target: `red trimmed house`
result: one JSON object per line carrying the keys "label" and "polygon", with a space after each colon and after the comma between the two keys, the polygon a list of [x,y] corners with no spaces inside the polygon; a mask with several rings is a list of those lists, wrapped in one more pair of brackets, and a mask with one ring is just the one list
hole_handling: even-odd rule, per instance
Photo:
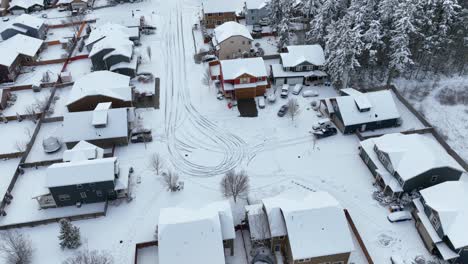
{"label": "red trimmed house", "polygon": [[249,99],[264,95],[266,91],[266,89],[270,87],[267,77],[266,67],[262,58],[250,58],[246,59],[224,60],[219,62],[219,65],[213,65],[210,69],[212,79],[217,79],[220,83],[220,89],[227,98],[238,99]]}

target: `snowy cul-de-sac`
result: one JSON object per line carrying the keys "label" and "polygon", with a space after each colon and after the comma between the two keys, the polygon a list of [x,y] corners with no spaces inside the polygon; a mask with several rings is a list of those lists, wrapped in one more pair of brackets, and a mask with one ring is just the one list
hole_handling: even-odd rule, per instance
{"label": "snowy cul-de-sac", "polygon": [[0,11],[0,263],[11,264],[176,264],[189,263],[230,264],[468,264],[468,2],[457,0],[414,1],[408,0],[58,0],[47,1],[1,0]]}

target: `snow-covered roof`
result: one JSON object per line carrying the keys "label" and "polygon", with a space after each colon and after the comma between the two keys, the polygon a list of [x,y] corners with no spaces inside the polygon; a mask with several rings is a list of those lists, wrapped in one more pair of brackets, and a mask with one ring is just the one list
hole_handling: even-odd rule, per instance
{"label": "snow-covered roof", "polygon": [[21,34],[17,34],[12,37],[0,43],[0,54],[2,54],[0,57],[0,65],[10,66],[16,59],[20,54],[31,57],[34,57],[41,47],[43,43],[43,40],[38,39]]}
{"label": "snow-covered roof", "polygon": [[232,12],[236,13],[242,11],[244,4],[244,0],[204,0],[202,1],[203,7],[203,11],[205,14],[210,13],[223,13]]}
{"label": "snow-covered roof", "polygon": [[131,87],[129,85],[130,81],[130,77],[125,75],[120,74],[108,71],[95,71],[84,76],[78,79],[74,84],[69,96],[67,106],[85,97],[90,96],[97,95],[101,95],[126,101],[131,101],[132,99]]}
{"label": "snow-covered roof", "polygon": [[111,71],[115,71],[119,69],[131,69],[135,70],[137,69],[137,65],[138,61],[137,56],[133,56],[133,57],[130,62],[124,62],[126,61],[120,62],[111,66],[109,70]]}
{"label": "snow-covered roof", "polygon": [[214,29],[214,45],[218,45],[229,38],[235,36],[240,36],[246,38],[250,40],[254,40],[253,39],[247,27],[236,22],[231,21],[227,22],[226,22],[219,26]]}
{"label": "snow-covered roof", "polygon": [[8,23],[6,25],[2,30],[2,31],[10,27],[12,27],[16,25],[23,25],[27,26],[31,28],[39,29],[44,24],[44,20],[34,16],[27,14],[23,14],[13,19]]}
{"label": "snow-covered roof", "polygon": [[73,162],[57,163],[52,165],[47,168],[46,183],[46,187],[50,188],[53,187],[67,186],[71,185],[91,183],[107,181],[114,181],[115,177],[115,163],[117,160],[116,156],[111,158],[107,158],[90,160],[85,160]]}
{"label": "snow-covered roof", "polygon": [[64,115],[63,130],[64,142],[77,142],[83,140],[89,140],[106,139],[126,137],[128,136],[127,108],[116,108],[114,109],[109,109],[107,113],[107,125],[102,127],[95,127],[93,124],[94,111],[90,111],[66,113]]}
{"label": "snow-covered roof", "polygon": [[73,161],[85,160],[98,159],[103,158],[104,153],[103,149],[85,141],[81,141],[75,145],[72,149],[64,151],[63,156],[63,160],[64,162]]}
{"label": "snow-covered roof", "polygon": [[[345,126],[369,123],[372,122],[387,120],[400,118],[400,114],[397,108],[392,94],[390,90],[384,90],[380,91],[370,92],[364,94],[336,97],[336,101],[339,107],[343,121]],[[362,112],[359,110],[358,106],[370,106],[370,110]]]}
{"label": "snow-covered roof", "polygon": [[136,34],[138,34],[138,31],[135,32],[135,29],[130,28],[123,26],[119,24],[110,23],[106,23],[93,29],[86,40],[85,43],[87,45],[94,43],[102,39],[110,36],[117,37],[121,37],[127,39],[134,37],[138,37],[138,35],[134,36]]}
{"label": "snow-covered roof", "polygon": [[93,126],[104,126],[107,124],[108,120],[108,112],[111,107],[112,103],[111,102],[108,102],[104,103],[100,103],[98,104],[93,112],[93,116],[92,121]]}
{"label": "snow-covered roof", "polygon": [[435,139],[426,135],[414,134],[407,134],[394,133],[392,134],[388,134],[375,138],[371,138],[360,143],[366,145],[364,142],[369,142],[371,149],[375,145],[381,151],[387,153],[393,168],[402,179],[406,181],[429,170],[434,168],[449,167],[460,171],[464,171],[460,164],[455,161]]}
{"label": "snow-covered roof", "polygon": [[16,6],[22,8],[27,9],[36,5],[44,6],[43,1],[39,0],[13,0],[10,2],[10,6],[9,9],[11,9]]}
{"label": "snow-covered roof", "polygon": [[310,63],[317,66],[321,66],[325,64],[325,58],[323,49],[320,45],[314,44],[316,45],[307,45],[287,46],[288,53],[280,53],[282,63],[284,67],[294,67],[300,64],[305,63]]}
{"label": "snow-covered roof", "polygon": [[262,77],[267,76],[267,72],[263,58],[249,58],[245,59],[224,60],[220,61],[221,69],[223,76],[224,80],[232,80],[237,78],[242,75],[246,74],[250,75],[254,77]]}
{"label": "snow-covered roof", "polygon": [[[160,212],[158,226],[159,263],[163,264],[182,263],[199,263],[216,264],[225,263],[223,243],[223,235],[224,225],[228,225],[234,235],[234,225],[233,225],[231,209],[228,200],[211,204],[201,209],[171,208],[163,208]],[[230,212],[226,214],[226,209]],[[230,239],[234,238],[229,235]]]}
{"label": "snow-covered roof", "polygon": [[[338,201],[328,193],[320,191],[310,193],[306,195],[295,193],[284,193],[274,197],[262,200],[267,214],[270,225],[270,230],[273,237],[280,235],[287,235],[290,245],[293,259],[297,260],[316,257],[332,255],[354,251],[352,238],[344,212]],[[314,241],[321,241],[312,248],[310,245]]]}
{"label": "snow-covered roof", "polygon": [[444,234],[448,237],[455,249],[459,249],[468,246],[468,203],[467,205],[468,197],[468,182],[462,181],[449,181],[421,190],[420,192],[426,204],[438,213]]}
{"label": "snow-covered roof", "polygon": [[285,71],[282,65],[280,64],[272,64],[271,67],[271,71],[274,78],[283,77],[313,77],[311,76],[321,77],[328,76],[326,75],[328,74],[323,71],[319,70],[305,71],[295,72],[297,71]]}
{"label": "snow-covered roof", "polygon": [[113,49],[113,51],[105,55],[104,59],[112,55],[116,55],[117,54],[126,56],[131,57],[133,50],[134,43],[128,39],[128,37],[123,36],[119,34],[115,34],[108,36],[93,45],[89,55],[91,57],[97,53],[105,49]]}
{"label": "snow-covered roof", "polygon": [[260,240],[269,239],[270,235],[267,216],[263,210],[263,204],[252,204],[254,205],[249,205],[245,207],[247,214],[251,239],[255,241],[256,240]]}
{"label": "snow-covered roof", "polygon": [[267,6],[267,4],[271,1],[269,0],[245,0],[246,5],[248,9],[261,9]]}

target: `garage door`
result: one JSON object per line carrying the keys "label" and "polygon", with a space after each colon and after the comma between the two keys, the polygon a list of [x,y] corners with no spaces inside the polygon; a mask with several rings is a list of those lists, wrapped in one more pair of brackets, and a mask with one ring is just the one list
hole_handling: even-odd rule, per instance
{"label": "garage door", "polygon": [[276,78],[275,81],[275,85],[281,85],[285,84],[285,78]]}
{"label": "garage door", "polygon": [[294,78],[289,78],[287,79],[287,83],[291,85],[300,84],[304,83],[303,82],[304,77],[303,79],[303,77],[292,77]]}

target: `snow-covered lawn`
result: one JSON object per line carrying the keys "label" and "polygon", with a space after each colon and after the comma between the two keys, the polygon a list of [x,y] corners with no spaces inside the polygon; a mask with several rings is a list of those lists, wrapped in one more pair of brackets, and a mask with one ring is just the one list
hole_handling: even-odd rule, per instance
{"label": "snow-covered lawn", "polygon": [[11,121],[7,123],[0,123],[0,154],[12,153],[19,152],[20,150],[24,151],[26,145],[29,141],[34,131],[35,125],[32,121],[26,120],[21,122],[15,121]]}
{"label": "snow-covered lawn", "polygon": [[61,88],[58,88],[56,91],[55,96],[59,99],[55,102],[54,107],[54,111],[51,116],[54,117],[58,116],[62,116],[65,114],[64,113],[68,112],[66,105],[68,102],[68,97],[70,92],[72,88],[72,85]]}
{"label": "snow-covered lawn", "polygon": [[4,110],[3,113],[6,116],[15,116],[17,113],[22,115],[27,113],[27,108],[35,104],[46,101],[50,96],[50,88],[44,88],[39,92],[35,92],[31,89],[11,92],[16,96],[16,100],[14,104]]}
{"label": "snow-covered lawn", "polygon": [[[75,32],[73,27],[65,27],[63,28],[49,28],[49,30],[47,32],[46,40],[44,41],[54,41],[59,40],[63,38],[71,38],[74,36]],[[65,19],[66,18],[61,18],[65,21],[70,22]],[[62,45],[56,45],[60,47]]]}
{"label": "snow-covered lawn", "polygon": [[61,45],[60,44],[58,45],[51,45],[46,48],[40,53],[38,61],[39,60],[40,61],[53,60],[65,58],[68,56],[68,53],[66,49],[63,49]]}
{"label": "snow-covered lawn", "polygon": [[62,122],[53,122],[51,123],[43,123],[32,148],[26,160],[26,163],[38,162],[39,161],[57,160],[62,159],[63,152],[66,148],[65,144],[62,144],[62,148],[58,151],[54,153],[48,153],[50,154],[45,153],[42,144],[44,139],[52,136],[56,137],[61,141],[63,137],[63,127]]}
{"label": "snow-covered lawn", "polygon": [[10,159],[0,160],[0,190],[0,197],[3,197],[6,192],[8,187],[20,161],[20,157],[15,159]]}
{"label": "snow-covered lawn", "polygon": [[38,66],[23,67],[21,71],[22,73],[17,78],[14,85],[40,85],[44,73],[49,72],[50,82],[55,82],[57,79],[59,73],[62,68],[63,64],[61,63],[54,64]]}

